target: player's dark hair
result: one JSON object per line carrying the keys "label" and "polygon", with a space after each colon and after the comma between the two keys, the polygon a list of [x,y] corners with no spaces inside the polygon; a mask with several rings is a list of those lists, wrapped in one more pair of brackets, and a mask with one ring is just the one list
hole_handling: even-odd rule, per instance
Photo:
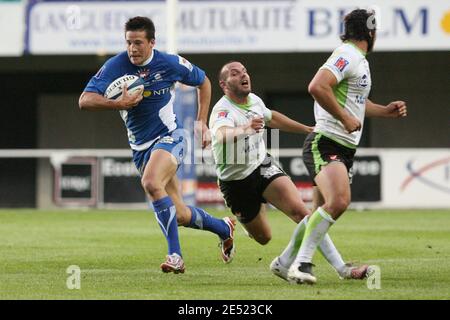
{"label": "player's dark hair", "polygon": [[132,18],[131,18],[126,22],[125,27],[125,32],[130,31],[145,31],[146,33],[146,39],[151,40],[155,39],[155,26],[152,20],[146,17],[137,16]]}
{"label": "player's dark hair", "polygon": [[368,52],[372,51],[376,29],[375,12],[362,9],[356,9],[351,12],[345,16],[344,21],[344,26],[345,30],[343,35],[340,37],[342,41],[352,40],[361,41],[367,41],[368,45]]}

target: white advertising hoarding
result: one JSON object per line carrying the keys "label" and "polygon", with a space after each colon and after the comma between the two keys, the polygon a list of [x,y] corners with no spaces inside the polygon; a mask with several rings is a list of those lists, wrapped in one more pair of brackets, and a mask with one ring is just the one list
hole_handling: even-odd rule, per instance
{"label": "white advertising hoarding", "polygon": [[[413,149],[407,148],[393,149],[359,148],[354,159],[353,169],[352,198],[351,208],[356,209],[416,209],[420,208],[433,209],[446,209],[450,211],[450,149]],[[308,202],[312,200],[311,184],[305,167],[301,158],[301,149],[279,149],[279,162],[296,185],[304,201]],[[197,200],[203,204],[224,203],[217,185],[214,166],[201,165],[197,167],[198,184],[197,189]]]}
{"label": "white advertising hoarding", "polygon": [[421,50],[450,50],[450,1],[446,0],[439,1],[427,0],[348,0],[344,1],[328,0],[312,0],[310,1],[297,1],[298,7],[298,16],[297,23],[301,23],[299,35],[298,51],[327,51],[332,50],[340,43],[339,36],[344,30],[341,22],[346,14],[357,7],[376,11],[377,29],[377,39],[374,50],[380,51]]}
{"label": "white advertising hoarding", "polygon": [[450,149],[382,149],[381,153],[383,162],[382,189],[382,200],[383,207],[396,208],[439,208],[450,209]]}
{"label": "white advertising hoarding", "polygon": [[[179,51],[188,53],[251,52],[279,52],[330,51],[340,43],[339,36],[343,31],[341,21],[345,14],[357,7],[372,8],[376,10],[379,23],[378,38],[376,45],[377,50],[387,51],[408,50],[450,50],[450,1],[412,0],[388,0],[370,1],[366,0],[328,1],[322,0],[238,1],[228,0],[226,1],[179,1],[177,20]],[[165,1],[98,2],[94,1],[38,1],[31,4],[28,9],[27,51],[34,54],[86,54],[117,53],[125,48],[123,26],[127,18],[138,15],[148,16],[154,20],[156,27],[157,48],[165,50],[166,12]]]}
{"label": "white advertising hoarding", "polygon": [[23,54],[24,46],[25,20],[24,9],[24,1],[17,0],[19,1],[0,1],[0,56],[20,56]]}
{"label": "white advertising hoarding", "polygon": [[157,27],[157,37],[161,31],[164,17],[164,2],[159,1],[139,2],[98,2],[94,1],[88,2],[73,1],[55,2],[38,2],[30,6],[28,12],[28,28],[27,51],[34,54],[100,54],[115,53],[125,49],[124,30],[124,23],[131,17],[139,15],[151,18]]}

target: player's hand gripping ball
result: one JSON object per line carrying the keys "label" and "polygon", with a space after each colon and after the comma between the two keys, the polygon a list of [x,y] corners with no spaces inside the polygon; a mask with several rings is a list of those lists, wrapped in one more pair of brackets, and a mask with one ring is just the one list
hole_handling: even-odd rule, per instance
{"label": "player's hand gripping ball", "polygon": [[140,90],[143,91],[144,89],[144,80],[140,77],[133,75],[126,75],[121,77],[120,77],[113,81],[107,88],[104,95],[106,98],[115,100],[119,98],[122,94],[124,85],[127,85],[127,90],[130,95]]}

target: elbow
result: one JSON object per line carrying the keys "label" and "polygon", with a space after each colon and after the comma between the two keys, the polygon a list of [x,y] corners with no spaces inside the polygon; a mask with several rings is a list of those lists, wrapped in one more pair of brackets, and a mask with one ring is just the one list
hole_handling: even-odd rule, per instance
{"label": "elbow", "polygon": [[85,93],[83,92],[80,97],[78,103],[79,109],[82,110],[86,110],[86,106],[87,106],[86,104]]}
{"label": "elbow", "polygon": [[321,90],[320,85],[316,82],[312,81],[309,85],[308,87],[308,91],[310,95],[314,96],[318,95]]}

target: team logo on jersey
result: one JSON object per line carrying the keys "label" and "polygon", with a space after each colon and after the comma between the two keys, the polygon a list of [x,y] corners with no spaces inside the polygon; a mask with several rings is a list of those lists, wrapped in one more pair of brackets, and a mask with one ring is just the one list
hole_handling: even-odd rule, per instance
{"label": "team logo on jersey", "polygon": [[338,70],[342,72],[349,63],[349,61],[348,61],[342,57],[339,57],[335,63],[334,62],[334,66],[338,68]]}
{"label": "team logo on jersey", "polygon": [[105,68],[105,66],[102,66],[95,75],[94,77],[98,79],[100,78]]}
{"label": "team logo on jersey", "polygon": [[229,114],[228,111],[221,111],[218,113],[218,117],[219,119],[222,118],[227,118],[228,114]]}
{"label": "team logo on jersey", "polygon": [[164,80],[163,77],[164,71],[162,71],[160,72],[150,73],[148,77],[149,77],[151,83],[155,83]]}
{"label": "team logo on jersey", "polygon": [[364,96],[360,95],[356,95],[355,98],[355,103],[360,104],[365,104],[366,102],[366,98]]}
{"label": "team logo on jersey", "polygon": [[170,94],[171,90],[171,87],[165,87],[167,88],[163,88],[156,90],[144,90],[143,95],[146,98],[153,96],[151,97],[165,96],[166,94]]}
{"label": "team logo on jersey", "polygon": [[192,64],[187,60],[184,58],[180,56],[178,56],[179,60],[179,64],[184,66],[185,67],[190,71],[192,72],[193,68]]}
{"label": "team logo on jersey", "polygon": [[137,75],[142,78],[145,79],[150,74],[150,70],[147,68],[141,68],[143,69],[139,69]]}
{"label": "team logo on jersey", "polygon": [[358,84],[357,82],[358,87],[366,88],[367,87],[369,83],[368,76],[365,74],[358,80]]}

